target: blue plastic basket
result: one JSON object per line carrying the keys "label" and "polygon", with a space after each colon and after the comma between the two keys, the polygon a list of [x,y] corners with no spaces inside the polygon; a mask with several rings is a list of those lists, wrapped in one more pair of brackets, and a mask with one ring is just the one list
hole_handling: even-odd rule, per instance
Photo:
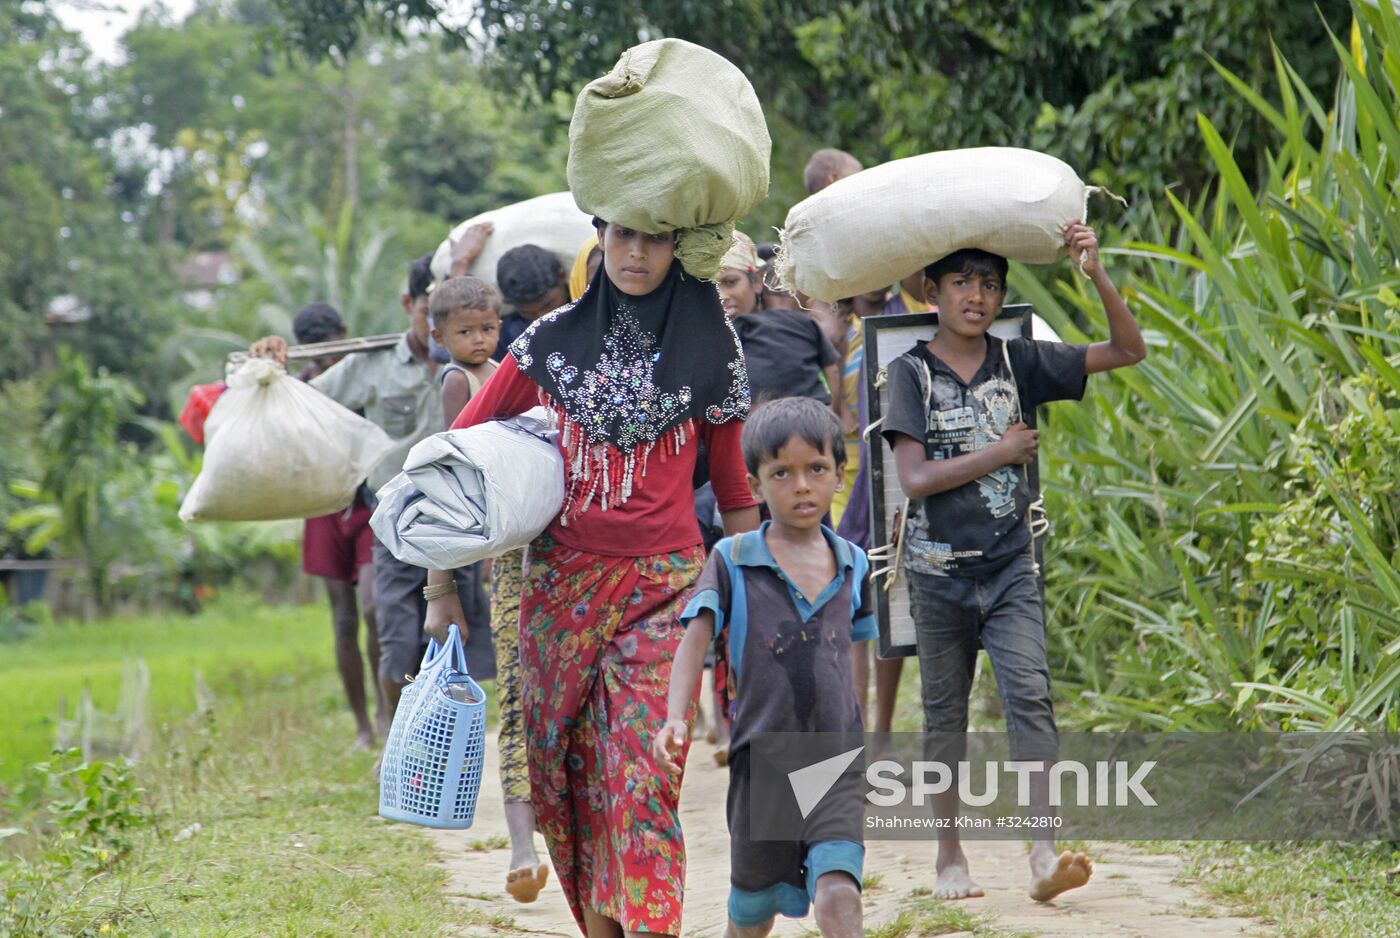
{"label": "blue plastic basket", "polygon": [[[441,829],[466,829],[472,825],[484,762],[486,705],[484,690],[467,674],[465,655],[457,625],[451,625],[446,645],[430,644],[416,679],[403,690],[381,761],[379,814],[386,818]],[[467,700],[454,699],[454,694]]]}

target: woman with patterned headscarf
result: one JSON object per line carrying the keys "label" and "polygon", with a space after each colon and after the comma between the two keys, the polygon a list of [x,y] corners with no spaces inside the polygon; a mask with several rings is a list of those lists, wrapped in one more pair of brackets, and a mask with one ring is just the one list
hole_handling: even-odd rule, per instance
{"label": "woman with patterned headscarf", "polygon": [[[740,346],[712,283],[685,272],[675,257],[675,233],[648,234],[598,221],[603,263],[578,300],[534,322],[512,345],[500,368],[457,419],[455,429],[514,415],[542,403],[556,415],[566,466],[566,495],[560,516],[530,547],[520,621],[521,688],[532,802],[565,894],[585,934],[679,932],[685,856],[677,810],[680,780],[657,771],[647,749],[664,718],[671,662],[684,630],[677,617],[705,559],[693,508],[692,474],[702,439],[727,534],[757,527],[757,509],[747,486],[739,437],[749,405],[749,389]],[[452,593],[430,600],[428,627],[438,632],[457,619]],[[434,572],[429,583],[446,582],[451,574]]]}

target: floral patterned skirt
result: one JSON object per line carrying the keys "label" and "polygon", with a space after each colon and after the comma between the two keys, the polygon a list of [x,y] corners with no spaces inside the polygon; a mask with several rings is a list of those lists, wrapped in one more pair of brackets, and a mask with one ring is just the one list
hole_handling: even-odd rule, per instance
{"label": "floral patterned skirt", "polygon": [[572,549],[543,534],[531,547],[520,632],[521,687],[532,802],[561,886],[582,929],[585,906],[620,923],[624,930],[676,935],[680,932],[685,856],[677,808],[681,780],[662,773],[649,754],[650,743],[664,722],[672,661],[685,629],[677,618],[704,562],[702,547],[641,558],[603,556]]}
{"label": "floral patterned skirt", "polygon": [[492,565],[491,586],[492,635],[497,667],[495,682],[499,719],[498,749],[500,756],[500,777],[505,803],[530,802],[530,792],[520,697],[519,622],[523,577],[524,549],[498,556]]}

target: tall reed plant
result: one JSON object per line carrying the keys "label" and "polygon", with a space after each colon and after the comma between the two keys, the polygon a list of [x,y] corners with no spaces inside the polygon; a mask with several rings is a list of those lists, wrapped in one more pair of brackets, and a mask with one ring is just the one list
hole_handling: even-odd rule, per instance
{"label": "tall reed plant", "polygon": [[[1169,190],[1138,236],[1110,250],[1126,270],[1125,293],[1150,337],[1151,354],[1140,366],[1097,380],[1084,406],[1057,406],[1046,421],[1043,476],[1053,528],[1046,567],[1051,656],[1074,722],[1087,727],[1189,730],[1396,728],[1400,707],[1400,339],[1400,16],[1386,3],[1356,7],[1352,33],[1343,40],[1319,22],[1319,34],[1336,48],[1339,78],[1333,100],[1320,101],[1281,55],[1274,54],[1275,88],[1267,95],[1214,65],[1277,132],[1266,179],[1252,191],[1231,150],[1230,133],[1202,113],[1197,120],[1217,176],[1208,192],[1189,205]],[[1103,313],[1084,280],[1071,275],[1047,286],[1019,268],[1012,283],[1069,342],[1107,334]]]}

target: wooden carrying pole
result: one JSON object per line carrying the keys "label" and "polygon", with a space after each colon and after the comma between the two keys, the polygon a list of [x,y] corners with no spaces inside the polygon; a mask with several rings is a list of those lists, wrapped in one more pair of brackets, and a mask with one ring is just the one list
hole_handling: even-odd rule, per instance
{"label": "wooden carrying pole", "polygon": [[341,355],[392,348],[403,338],[403,332],[390,334],[346,339],[288,347],[287,360],[307,360],[332,355]]}
{"label": "wooden carrying pole", "polygon": [[[334,355],[342,355],[393,348],[402,338],[403,332],[383,335],[352,338],[293,346],[288,348],[286,357],[288,361],[299,361]],[[229,361],[235,365],[247,359],[247,353],[242,351],[229,354]]]}

